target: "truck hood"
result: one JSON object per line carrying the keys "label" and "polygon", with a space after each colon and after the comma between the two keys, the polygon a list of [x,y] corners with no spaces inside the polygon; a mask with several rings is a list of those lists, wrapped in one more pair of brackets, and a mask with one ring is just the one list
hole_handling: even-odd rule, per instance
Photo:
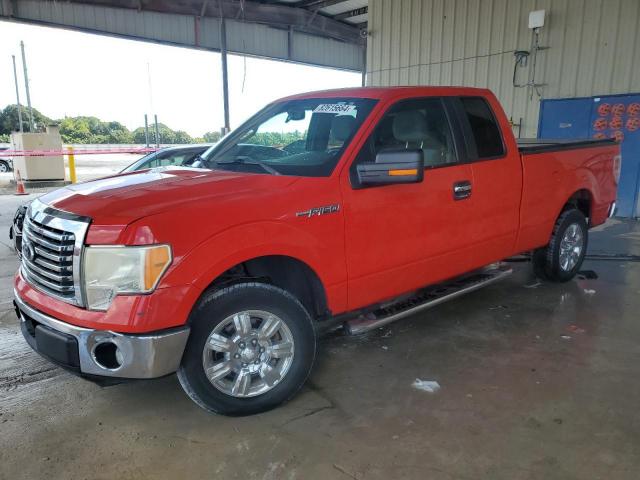
{"label": "truck hood", "polygon": [[143,217],[183,207],[187,204],[206,201],[232,195],[241,198],[265,189],[279,189],[287,186],[295,181],[295,177],[243,173],[180,167],[167,167],[115,176],[68,186],[49,193],[39,198],[42,202],[55,208],[80,215],[91,217],[95,223],[106,225],[125,225]]}

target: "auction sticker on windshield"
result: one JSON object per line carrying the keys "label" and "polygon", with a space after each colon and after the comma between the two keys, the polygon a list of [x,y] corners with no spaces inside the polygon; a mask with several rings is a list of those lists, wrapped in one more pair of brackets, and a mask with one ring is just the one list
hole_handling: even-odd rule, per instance
{"label": "auction sticker on windshield", "polygon": [[344,114],[352,114],[357,113],[356,105],[350,105],[342,103],[337,103],[335,104],[321,104],[316,107],[313,112],[316,113],[321,113]]}

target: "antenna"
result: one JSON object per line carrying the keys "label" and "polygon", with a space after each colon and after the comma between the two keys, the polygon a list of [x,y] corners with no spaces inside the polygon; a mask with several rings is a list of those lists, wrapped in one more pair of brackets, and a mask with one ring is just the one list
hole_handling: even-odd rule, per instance
{"label": "antenna", "polygon": [[29,121],[29,131],[33,132],[34,128],[33,115],[31,104],[28,75],[27,70],[27,66],[25,52],[24,43],[22,40],[20,43],[22,58],[24,75],[26,95],[27,101]]}

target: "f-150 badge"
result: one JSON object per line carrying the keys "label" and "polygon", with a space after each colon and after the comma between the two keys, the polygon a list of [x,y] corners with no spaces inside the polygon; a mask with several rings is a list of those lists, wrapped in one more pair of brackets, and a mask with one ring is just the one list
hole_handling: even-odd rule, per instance
{"label": "f-150 badge", "polygon": [[334,204],[325,206],[318,207],[314,207],[306,211],[298,212],[296,213],[296,217],[305,217],[309,218],[322,215],[338,212],[340,208],[340,204]]}

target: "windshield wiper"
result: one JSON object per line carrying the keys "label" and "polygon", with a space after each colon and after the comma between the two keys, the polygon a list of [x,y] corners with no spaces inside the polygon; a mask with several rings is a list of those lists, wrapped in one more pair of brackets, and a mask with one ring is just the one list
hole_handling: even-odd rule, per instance
{"label": "windshield wiper", "polygon": [[215,164],[220,165],[234,164],[247,165],[255,165],[259,166],[269,173],[273,175],[282,175],[277,170],[266,164],[261,161],[252,159],[247,156],[235,156],[232,160],[218,161],[214,161]]}

